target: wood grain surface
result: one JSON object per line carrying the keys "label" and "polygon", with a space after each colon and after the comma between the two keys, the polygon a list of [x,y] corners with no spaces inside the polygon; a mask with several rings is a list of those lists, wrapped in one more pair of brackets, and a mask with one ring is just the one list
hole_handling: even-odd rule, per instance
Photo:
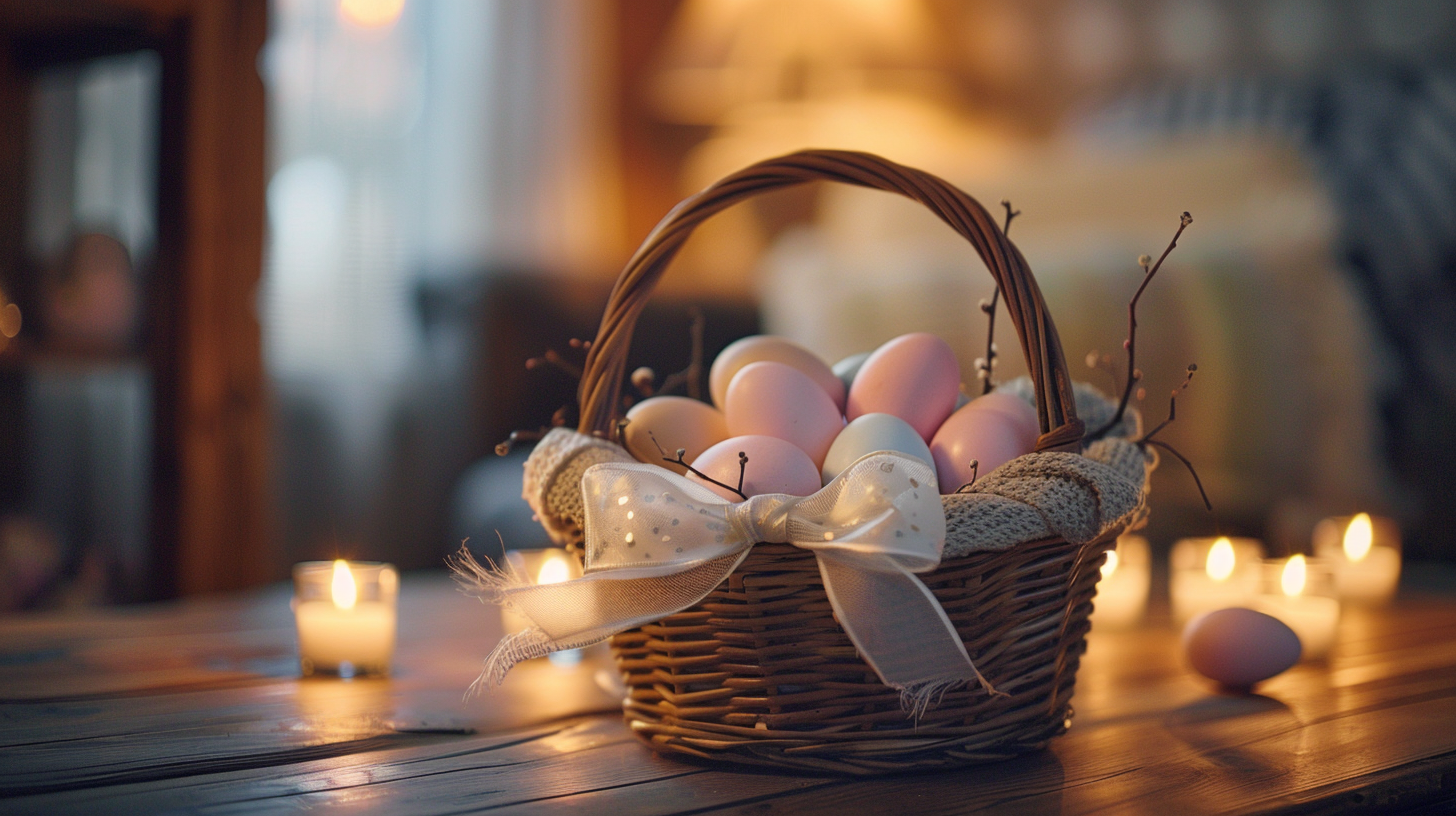
{"label": "wood grain surface", "polygon": [[402,588],[400,648],[389,679],[298,678],[287,588],[170,605],[0,620],[0,812],[17,814],[198,812],[223,814],[274,812],[449,814],[475,812],[702,813],[1204,813],[1451,812],[1456,809],[1456,597],[1417,596],[1381,611],[1348,610],[1335,653],[1326,664],[1304,664],[1244,696],[1220,694],[1181,667],[1173,630],[1158,625],[1128,632],[1093,632],[1078,683],[1074,727],[1048,750],[967,771],[870,779],[746,772],[658,757],[622,725],[606,656],[597,650],[571,668],[536,660],[518,667],[501,688],[468,700],[463,695],[501,629],[497,612],[457,593],[443,575],[406,575]]}

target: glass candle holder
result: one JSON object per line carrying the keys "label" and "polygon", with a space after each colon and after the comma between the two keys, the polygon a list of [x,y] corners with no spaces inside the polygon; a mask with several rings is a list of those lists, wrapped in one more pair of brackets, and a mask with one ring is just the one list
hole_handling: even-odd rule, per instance
{"label": "glass candle holder", "polygon": [[1324,560],[1298,555],[1283,559],[1266,559],[1261,566],[1260,590],[1252,608],[1277,618],[1290,627],[1301,640],[1301,660],[1321,660],[1328,655],[1336,637],[1340,615],[1340,606],[1335,585],[1333,566]]}
{"label": "glass candle holder", "polygon": [[1333,565],[1335,586],[1342,601],[1363,605],[1379,605],[1389,602],[1396,592],[1401,570],[1401,541],[1399,527],[1392,519],[1362,513],[1354,516],[1327,518],[1315,527],[1313,539],[1315,555]]}
{"label": "glass candle holder", "polygon": [[297,628],[301,669],[305,676],[321,673],[345,676],[388,673],[395,644],[398,576],[393,565],[377,562],[336,561],[302,562],[293,567],[294,597],[292,603]]}
{"label": "glass candle holder", "polygon": [[[510,571],[518,578],[538,584],[556,583],[581,577],[583,573],[580,560],[562,548],[510,550],[505,553],[505,561]],[[501,606],[503,631],[506,635],[529,629],[532,625],[530,619],[508,606]]]}
{"label": "glass candle holder", "polygon": [[1091,618],[1094,628],[1111,629],[1128,628],[1140,622],[1145,615],[1150,585],[1150,554],[1148,541],[1140,536],[1125,535],[1119,538],[1114,549],[1109,551],[1102,567]]}
{"label": "glass candle holder", "polygon": [[1200,614],[1225,608],[1247,606],[1258,590],[1261,560],[1265,554],[1262,542],[1251,538],[1206,537],[1182,539],[1175,543],[1171,555],[1170,591],[1174,621],[1179,627]]}

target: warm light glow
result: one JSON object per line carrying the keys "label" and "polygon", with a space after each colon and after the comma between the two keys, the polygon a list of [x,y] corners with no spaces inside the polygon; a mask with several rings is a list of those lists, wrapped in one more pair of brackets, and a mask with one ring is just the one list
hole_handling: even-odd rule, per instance
{"label": "warm light glow", "polygon": [[567,564],[562,558],[552,557],[547,559],[540,569],[537,579],[537,584],[551,584],[566,581],[569,577],[569,569]]}
{"label": "warm light glow", "polygon": [[1107,552],[1106,560],[1101,568],[1101,575],[1103,579],[1107,579],[1115,573],[1119,565],[1119,558],[1118,553],[1114,550]]}
{"label": "warm light glow", "polygon": [[1365,513],[1360,513],[1351,520],[1344,535],[1343,548],[1348,559],[1353,562],[1359,562],[1367,556],[1372,546],[1373,540],[1373,526],[1370,516]]}
{"label": "warm light glow", "polygon": [[393,24],[400,17],[406,0],[340,0],[339,8],[344,17],[356,24],[364,27],[377,28]]}
{"label": "warm light glow", "polygon": [[1229,539],[1224,536],[1215,541],[1208,553],[1206,564],[1206,572],[1211,579],[1221,582],[1226,580],[1233,574],[1235,566],[1235,555],[1233,547]]}
{"label": "warm light glow", "polygon": [[334,565],[331,592],[332,599],[335,606],[341,609],[351,609],[355,606],[357,598],[357,588],[355,580],[347,564],[343,559],[334,560]]}
{"label": "warm light glow", "polygon": [[1286,596],[1293,597],[1300,595],[1305,587],[1306,581],[1307,567],[1305,557],[1299,553],[1289,559],[1281,575],[1281,588]]}

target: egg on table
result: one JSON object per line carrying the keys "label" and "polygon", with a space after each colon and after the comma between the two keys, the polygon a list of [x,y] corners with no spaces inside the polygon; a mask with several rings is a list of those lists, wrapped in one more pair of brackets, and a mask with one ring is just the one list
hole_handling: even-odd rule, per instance
{"label": "egg on table", "polygon": [[[819,470],[807,454],[791,443],[771,436],[750,435],[730,438],[711,447],[691,462],[693,468],[726,485],[737,486],[740,473],[740,453],[746,454],[748,461],[742,469],[744,494],[749,497],[762,494],[781,493],[797,496],[811,495],[820,488]],[[741,497],[731,491],[700,478],[695,474],[689,474],[690,479],[704,485],[726,499],[741,502]]]}
{"label": "egg on table", "polygon": [[726,399],[729,386],[738,372],[749,364],[766,361],[780,363],[798,370],[819,386],[835,405],[836,409],[842,411],[845,401],[845,385],[829,366],[814,353],[784,338],[767,335],[755,335],[733,342],[721,351],[711,365],[709,375],[709,389],[713,404],[726,409]]}
{"label": "egg on table", "polygon": [[1022,398],[1003,392],[993,392],[974,399],[953,413],[936,432],[929,445],[943,494],[952,493],[972,479],[971,460],[977,460],[976,474],[985,475],[1010,460],[1033,451],[1039,435],[1039,422],[1034,408]]}
{"label": "egg on table", "polygon": [[894,451],[918,458],[935,468],[930,450],[916,430],[903,420],[890,414],[873,413],[863,415],[852,421],[841,430],[828,451],[821,468],[822,482],[826,485],[861,457],[879,451]]}
{"label": "egg on table", "polygon": [[843,418],[833,401],[813,380],[795,368],[778,362],[761,361],[748,364],[737,372],[727,390],[724,407],[728,433],[733,436],[760,435],[776,437],[792,443],[808,454],[817,467],[821,464],[835,438],[844,426]]}
{"label": "egg on table", "polygon": [[1200,674],[1230,688],[1247,689],[1294,666],[1300,660],[1301,641],[1290,627],[1272,616],[1245,608],[1227,608],[1203,614],[1188,623],[1181,638],[1188,664]]}
{"label": "egg on table", "polygon": [[678,449],[686,449],[685,458],[690,461],[713,445],[729,437],[726,420],[722,412],[710,405],[687,397],[667,395],[651,397],[633,405],[626,413],[627,423],[623,430],[623,444],[638,461],[664,466],[680,474],[686,474],[686,467],[664,461],[664,456],[672,458]]}
{"label": "egg on table", "polygon": [[876,349],[863,363],[853,381],[846,401],[846,416],[851,421],[868,413],[887,413],[906,420],[927,443],[954,409],[960,386],[959,368],[953,350],[940,338],[928,333],[911,333],[893,339]]}

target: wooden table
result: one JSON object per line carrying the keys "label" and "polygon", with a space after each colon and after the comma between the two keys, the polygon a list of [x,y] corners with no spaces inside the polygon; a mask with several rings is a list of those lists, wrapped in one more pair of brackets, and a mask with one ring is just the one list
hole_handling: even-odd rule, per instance
{"label": "wooden table", "polygon": [[1335,654],[1327,665],[1303,665],[1265,684],[1257,696],[1221,696],[1180,668],[1173,631],[1156,626],[1132,632],[1093,632],[1078,684],[1075,724],[1050,749],[1003,763],[947,773],[874,779],[852,779],[738,771],[690,764],[653,755],[620,722],[605,656],[595,652],[574,668],[538,661],[518,667],[503,687],[480,698],[461,699],[500,630],[498,612],[456,593],[444,575],[405,575],[401,603],[401,642],[392,679],[299,679],[286,586],[238,597],[71,615],[0,619],[0,812],[17,814],[307,811],[421,814],[571,810],[594,813],[947,813],[985,810],[1010,813],[1126,813],[1387,812],[1394,806],[1441,814],[1456,810],[1456,598],[1410,597],[1388,611],[1348,613]]}

